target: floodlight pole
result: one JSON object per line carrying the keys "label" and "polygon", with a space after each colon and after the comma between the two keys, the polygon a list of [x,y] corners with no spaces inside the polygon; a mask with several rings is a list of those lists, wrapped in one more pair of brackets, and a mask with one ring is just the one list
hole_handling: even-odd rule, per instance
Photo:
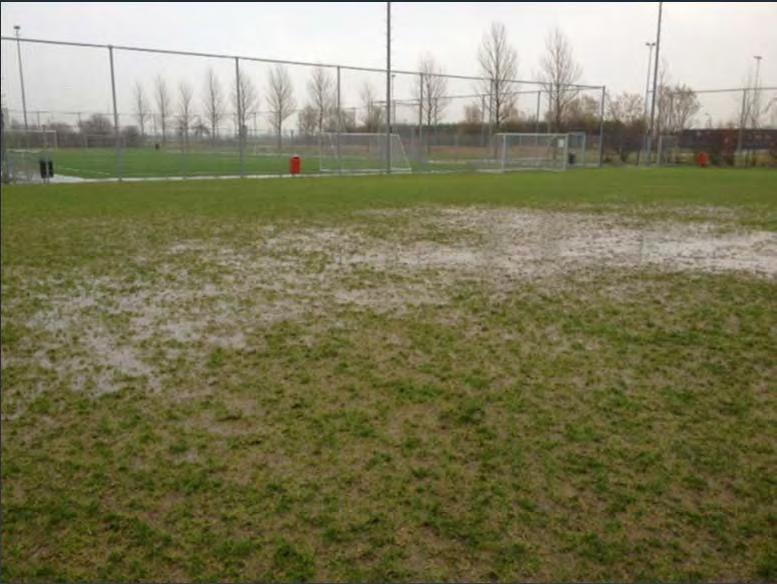
{"label": "floodlight pole", "polygon": [[25,86],[24,82],[22,61],[20,43],[20,25],[15,25],[14,27],[16,35],[17,45],[17,55],[18,59],[21,94],[23,110],[23,114],[25,133],[28,133],[28,123],[26,101]]}
{"label": "floodlight pole", "polygon": [[391,80],[391,2],[386,2],[387,20],[387,55],[386,78],[386,173],[391,174]]}
{"label": "floodlight pole", "polygon": [[[645,46],[649,47],[649,56],[647,64],[647,69],[646,84],[644,104],[644,113],[643,117],[645,122],[645,135],[643,141],[643,150],[647,150],[648,132],[648,126],[647,122],[648,118],[648,105],[650,81],[651,67],[653,47],[655,47],[655,42],[645,42]],[[638,155],[638,159],[637,164],[639,164],[639,152]]]}
{"label": "floodlight pole", "polygon": [[645,42],[645,46],[649,47],[649,56],[647,66],[646,84],[645,95],[644,113],[644,117],[647,118],[648,112],[648,102],[649,96],[650,78],[652,57],[653,49],[657,44],[654,42]]}
{"label": "floodlight pole", "polygon": [[655,116],[655,110],[657,94],[657,86],[660,46],[663,2],[659,2],[659,8],[657,26],[657,30],[653,79],[653,90],[651,102],[650,124],[649,127],[647,155],[647,164],[650,165],[652,152],[652,136],[654,128]]}
{"label": "floodlight pole", "polygon": [[116,154],[116,168],[118,180],[122,182],[121,154],[120,133],[118,112],[117,105],[114,66],[113,49],[113,45],[108,46],[109,55],[110,71],[114,127],[114,131]]}

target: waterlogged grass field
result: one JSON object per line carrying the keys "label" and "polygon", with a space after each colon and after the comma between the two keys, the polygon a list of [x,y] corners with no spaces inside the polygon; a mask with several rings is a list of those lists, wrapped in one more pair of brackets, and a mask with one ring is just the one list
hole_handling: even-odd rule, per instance
{"label": "waterlogged grass field", "polygon": [[7,581],[490,580],[775,580],[777,309],[777,172],[633,169],[487,176],[417,176],[22,186],[2,189],[2,578]]}

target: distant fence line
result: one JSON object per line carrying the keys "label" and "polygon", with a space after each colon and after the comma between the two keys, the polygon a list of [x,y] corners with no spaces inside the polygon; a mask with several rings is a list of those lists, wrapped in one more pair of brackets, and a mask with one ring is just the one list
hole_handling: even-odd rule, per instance
{"label": "distant fence line", "polygon": [[[493,156],[492,138],[501,131],[532,134],[566,132],[586,135],[579,158],[590,164],[644,162],[646,118],[632,115],[626,124],[611,112],[613,98],[603,85],[568,84],[561,87],[575,98],[574,106],[559,123],[552,121],[549,86],[538,80],[507,79],[510,109],[509,116],[495,114],[498,90],[487,76],[463,75],[433,71],[392,70],[388,94],[380,100],[380,90],[365,98],[364,90],[387,83],[387,71],[382,68],[143,47],[2,36],[4,50],[9,43],[40,48],[17,53],[32,65],[33,75],[24,77],[34,84],[24,108],[3,108],[4,146],[15,150],[54,149],[115,149],[114,168],[102,167],[101,173],[121,180],[133,155],[131,149],[150,148],[180,152],[185,158],[195,152],[232,153],[239,157],[239,166],[231,173],[246,176],[246,158],[275,152],[279,161],[272,172],[282,173],[282,159],[300,149],[307,157],[320,156],[322,133],[337,136],[335,154],[341,156],[340,143],[355,133],[383,134],[388,142],[382,148],[385,155],[401,150],[416,171],[467,169]],[[660,102],[680,99],[663,87],[655,126],[656,162],[666,163],[688,158],[688,152],[677,154],[689,142],[676,140],[683,130],[739,127],[738,153],[751,147],[748,129],[777,127],[777,86],[691,90],[699,101],[696,116],[680,118]],[[272,70],[251,65],[289,66],[299,91],[303,74],[305,88],[311,83],[308,69],[321,68],[335,73],[328,77],[330,103],[313,130],[302,119],[312,104],[299,102],[276,109],[260,105],[260,96],[267,100],[272,76],[247,102],[245,83],[254,83]],[[213,69],[204,59],[221,61],[216,79],[223,94],[219,122],[209,121],[200,91],[192,110],[182,114],[179,91]],[[156,83],[171,81],[170,69],[179,82],[170,93],[166,114],[155,97]],[[151,89],[153,67],[157,73],[142,119],[132,100],[136,87]],[[730,155],[728,137],[719,160],[769,162],[767,157]],[[443,90],[431,99],[422,88],[426,78],[444,79]],[[4,80],[15,79],[15,60],[3,58]],[[58,110],[51,102],[75,104]],[[154,61],[143,61],[142,53],[155,56]],[[711,117],[715,107],[728,113]],[[116,59],[118,52],[138,57]],[[69,94],[69,101],[62,101],[60,92]],[[375,146],[365,142],[371,157]],[[48,107],[40,107],[42,100],[48,100]],[[188,169],[186,158],[180,164]]]}

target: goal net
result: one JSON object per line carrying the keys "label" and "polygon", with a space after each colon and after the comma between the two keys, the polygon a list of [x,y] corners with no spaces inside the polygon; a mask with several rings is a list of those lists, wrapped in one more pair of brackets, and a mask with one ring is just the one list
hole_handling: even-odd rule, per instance
{"label": "goal net", "polygon": [[585,163],[585,133],[499,133],[494,136],[491,149],[492,157],[484,162],[483,169],[503,172],[513,170],[530,169],[565,170],[571,166]]}
{"label": "goal net", "polygon": [[392,172],[408,172],[412,170],[400,138],[398,134],[391,134],[387,145],[387,135],[383,133],[323,133],[320,140],[320,171],[324,173],[340,172],[345,173],[373,173],[386,172],[389,163]]}

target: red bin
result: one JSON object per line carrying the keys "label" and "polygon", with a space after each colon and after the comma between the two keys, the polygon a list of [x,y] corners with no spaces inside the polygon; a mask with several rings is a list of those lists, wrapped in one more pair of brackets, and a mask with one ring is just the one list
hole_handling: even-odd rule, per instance
{"label": "red bin", "polygon": [[300,156],[292,156],[289,161],[289,171],[291,175],[296,175],[301,173],[301,160]]}

